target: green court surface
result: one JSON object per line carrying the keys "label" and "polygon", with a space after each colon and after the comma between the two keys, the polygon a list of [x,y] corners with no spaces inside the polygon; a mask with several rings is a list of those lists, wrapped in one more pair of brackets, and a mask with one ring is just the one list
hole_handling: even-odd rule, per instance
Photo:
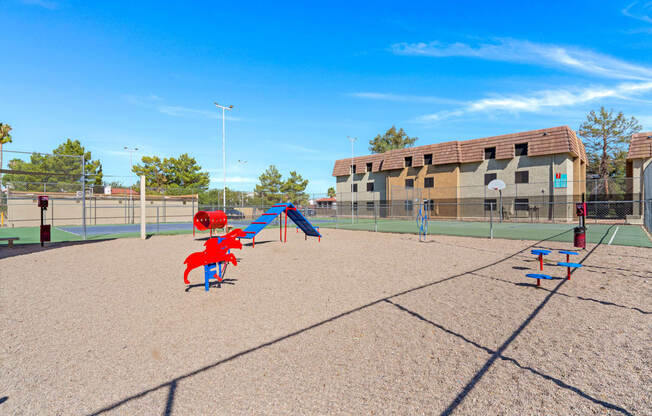
{"label": "green court surface", "polygon": [[[525,240],[546,240],[572,242],[574,224],[528,223],[493,223],[493,238]],[[586,238],[588,243],[597,243],[652,248],[652,242],[641,226],[633,225],[588,224]],[[430,221],[428,234],[477,237],[489,238],[490,226],[488,222],[455,221]],[[374,231],[376,227],[373,219],[356,219],[353,224],[342,219],[337,224],[333,219],[309,218],[318,227],[368,231]],[[0,228],[0,237],[20,237],[14,244],[39,244],[39,227],[19,227],[15,228]],[[377,224],[377,232],[385,232],[417,234],[418,228],[415,220],[398,220],[380,219]],[[119,238],[137,238],[140,234],[136,232],[95,233],[94,227],[98,228],[107,226],[87,226],[87,240],[97,240]],[[51,242],[82,241],[81,235],[54,227],[51,232]],[[165,229],[155,234],[167,235],[192,233],[192,230],[179,230]],[[7,242],[0,242],[0,247],[6,246]],[[116,231],[123,229],[116,227]]]}
{"label": "green court surface", "polygon": [[[0,238],[5,237],[18,237],[20,240],[14,242],[14,244],[40,244],[39,226],[32,227],[0,228]],[[73,233],[55,227],[51,229],[51,243],[65,242],[82,241],[83,239],[80,235]],[[136,238],[140,237],[140,232],[121,232],[117,233],[111,233],[97,234],[89,233],[86,240],[102,240],[120,238]],[[192,231],[184,230],[165,230],[156,234],[164,235],[185,234],[192,233]],[[6,242],[0,242],[0,247],[7,246]],[[88,226],[88,230],[91,230],[93,226]]]}
{"label": "green court surface", "polygon": [[[529,223],[505,223],[493,223],[493,238],[529,240],[573,241],[573,229],[577,224]],[[598,243],[629,246],[652,247],[652,242],[641,226],[635,225],[587,224],[586,239],[588,243]],[[490,224],[486,222],[458,221],[430,221],[428,235],[443,235],[481,237],[487,238],[490,234]],[[393,220],[383,219],[377,221],[377,232],[407,233],[414,234],[418,233],[418,227],[415,220]],[[356,219],[354,223],[341,219],[339,223],[314,221],[321,227],[356,230],[375,231],[374,219]]]}

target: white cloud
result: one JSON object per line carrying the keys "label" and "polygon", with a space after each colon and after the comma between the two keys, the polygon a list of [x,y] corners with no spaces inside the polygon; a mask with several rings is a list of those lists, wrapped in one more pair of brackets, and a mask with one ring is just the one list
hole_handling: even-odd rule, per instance
{"label": "white cloud", "polygon": [[652,3],[651,1],[644,3],[638,2],[640,1],[636,1],[631,3],[626,7],[622,10],[622,14],[628,17],[643,21],[648,23],[652,23]]}
{"label": "white cloud", "polygon": [[[221,111],[215,110],[213,106],[206,106],[212,110],[199,109],[176,105],[170,105],[164,104],[164,99],[154,94],[150,94],[146,96],[140,96],[131,94],[127,94],[122,97],[130,104],[152,109],[158,111],[159,113],[175,117],[207,118],[210,119],[221,119],[222,117]],[[229,121],[243,121],[244,119],[239,117],[235,117],[227,113],[225,118]]]}
{"label": "white cloud", "polygon": [[420,122],[434,122],[471,113],[486,112],[536,112],[546,108],[571,106],[585,103],[600,99],[611,98],[625,99],[652,91],[652,81],[637,83],[624,83],[611,87],[592,87],[576,91],[572,91],[563,89],[538,91],[529,96],[519,95],[498,95],[469,102],[459,109],[439,112],[418,117],[415,121]]}
{"label": "white cloud", "polygon": [[348,94],[353,97],[367,99],[400,102],[424,103],[441,104],[459,104],[460,101],[446,98],[429,96],[404,95],[388,93],[370,92],[357,92]]}
{"label": "white cloud", "polygon": [[482,43],[474,46],[458,42],[447,45],[437,41],[426,43],[399,43],[392,45],[392,52],[398,55],[408,55],[434,57],[463,57],[546,66],[582,72],[602,77],[621,79],[635,79],[642,80],[652,78],[652,70],[642,66],[636,65],[605,55],[579,48],[547,44],[542,44],[512,39],[498,39],[493,43]]}

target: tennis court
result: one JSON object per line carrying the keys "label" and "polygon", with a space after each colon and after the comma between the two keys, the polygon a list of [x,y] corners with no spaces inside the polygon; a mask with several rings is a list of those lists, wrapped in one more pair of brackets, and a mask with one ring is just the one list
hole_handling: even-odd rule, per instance
{"label": "tennis court", "polygon": [[[530,223],[494,222],[493,227],[493,237],[498,238],[522,240],[544,240],[572,242],[574,223]],[[647,247],[652,247],[652,242],[642,226],[635,225],[595,224],[587,224],[586,239],[588,243],[598,243],[607,232],[606,243],[610,245],[617,245]],[[419,229],[415,220],[387,219],[379,219],[375,222],[371,219],[356,218],[352,223],[342,219],[336,223],[329,219],[320,219],[312,220],[321,227],[355,230],[417,234]],[[429,221],[428,234],[437,235],[466,236],[488,238],[490,234],[490,222],[460,221]]]}

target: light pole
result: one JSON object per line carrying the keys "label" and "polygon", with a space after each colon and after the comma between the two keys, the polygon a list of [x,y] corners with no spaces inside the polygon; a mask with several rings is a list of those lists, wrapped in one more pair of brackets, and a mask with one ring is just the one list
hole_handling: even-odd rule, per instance
{"label": "light pole", "polygon": [[[130,153],[130,170],[132,174],[133,172],[133,153],[139,150],[137,147],[131,148],[130,148],[126,146],[123,148]],[[133,223],[133,209],[132,192],[131,188],[127,191],[129,191],[129,195],[130,217],[130,222]]]}
{"label": "light pole", "polygon": [[222,151],[223,161],[223,208],[226,209],[226,168],[225,145],[225,110],[232,110],[234,105],[224,106],[220,105],[216,102],[214,102],[215,107],[222,109],[222,121],[223,121],[222,125],[223,147]]}
{"label": "light pole", "polygon": [[[238,163],[243,166],[246,165],[247,161],[245,160],[238,160]],[[241,207],[245,206],[244,205],[243,200],[243,196],[244,192],[241,191]]]}
{"label": "light pole", "polygon": [[353,197],[354,199],[353,185],[355,177],[354,176],[354,171],[355,167],[354,162],[354,144],[356,140],[357,142],[357,137],[353,137],[347,136],[347,137],[351,143],[351,168],[350,166],[351,172],[351,215],[352,225],[354,222],[354,218]]}

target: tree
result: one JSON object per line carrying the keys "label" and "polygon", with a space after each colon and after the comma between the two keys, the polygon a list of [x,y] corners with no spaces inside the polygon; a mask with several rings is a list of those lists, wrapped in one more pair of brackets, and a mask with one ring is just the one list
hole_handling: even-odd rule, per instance
{"label": "tree", "polygon": [[416,137],[410,138],[402,128],[397,132],[395,126],[393,126],[385,132],[382,136],[379,134],[373,139],[369,141],[370,146],[369,149],[372,153],[383,153],[390,150],[411,147],[419,139]]}
{"label": "tree", "polygon": [[167,162],[164,163],[158,156],[149,157],[151,156],[143,156],[141,159],[142,164],[137,164],[132,167],[132,172],[139,176],[145,176],[146,187],[155,189],[161,193],[167,185],[169,167],[168,169]]}
{"label": "tree", "polygon": [[169,194],[181,194],[189,192],[203,192],[208,188],[209,182],[209,176],[208,172],[202,172],[195,159],[185,153],[176,158],[172,157],[161,160],[158,156],[143,156],[141,159],[142,164],[137,164],[132,167],[132,172],[138,175],[144,175],[146,179],[146,186],[160,192],[166,191]]}
{"label": "tree", "polygon": [[[234,190],[227,187],[226,190],[226,201],[227,207],[236,207],[242,205],[248,205],[253,203],[246,192]],[[199,204],[202,205],[221,206],[223,202],[222,195],[223,189],[211,189],[199,193]]]}
{"label": "tree", "polygon": [[274,165],[270,165],[268,169],[259,176],[259,184],[256,185],[255,190],[256,195],[260,197],[265,204],[268,204],[278,202],[280,197],[282,183],[282,175]]}
{"label": "tree", "polygon": [[642,127],[634,117],[627,119],[620,111],[615,117],[613,109],[607,112],[603,106],[597,114],[593,109],[587,116],[587,120],[580,126],[579,131],[587,149],[587,155],[589,162],[587,168],[590,172],[599,174],[605,194],[609,194],[609,177],[624,175],[624,161],[626,157],[626,148],[633,134],[640,131]]}
{"label": "tree", "polygon": [[329,198],[335,198],[336,196],[336,192],[334,188],[333,187],[329,187],[327,191],[327,194]]}
{"label": "tree", "polygon": [[2,174],[1,170],[3,169],[3,157],[2,146],[7,143],[12,143],[12,137],[10,133],[12,129],[10,125],[5,123],[0,123],[0,211],[3,205],[2,190]]}
{"label": "tree", "polygon": [[[7,183],[11,183],[13,188],[20,191],[30,191],[43,190],[43,183],[53,184],[56,190],[62,192],[70,192],[82,190],[77,182],[82,180],[82,169],[81,162],[83,158],[86,175],[84,179],[87,185],[102,185],[102,166],[99,160],[92,160],[91,152],[86,150],[78,140],[68,139],[52,151],[53,155],[45,155],[37,153],[32,154],[29,161],[18,159],[13,159],[8,163],[11,170],[25,172],[8,174],[3,178]],[[26,172],[34,172],[32,175]]]}
{"label": "tree", "polygon": [[307,186],[309,181],[304,179],[295,171],[291,171],[289,178],[285,180],[281,186],[281,191],[288,200],[293,203],[298,205],[302,205],[308,201],[308,195],[304,192]]}

